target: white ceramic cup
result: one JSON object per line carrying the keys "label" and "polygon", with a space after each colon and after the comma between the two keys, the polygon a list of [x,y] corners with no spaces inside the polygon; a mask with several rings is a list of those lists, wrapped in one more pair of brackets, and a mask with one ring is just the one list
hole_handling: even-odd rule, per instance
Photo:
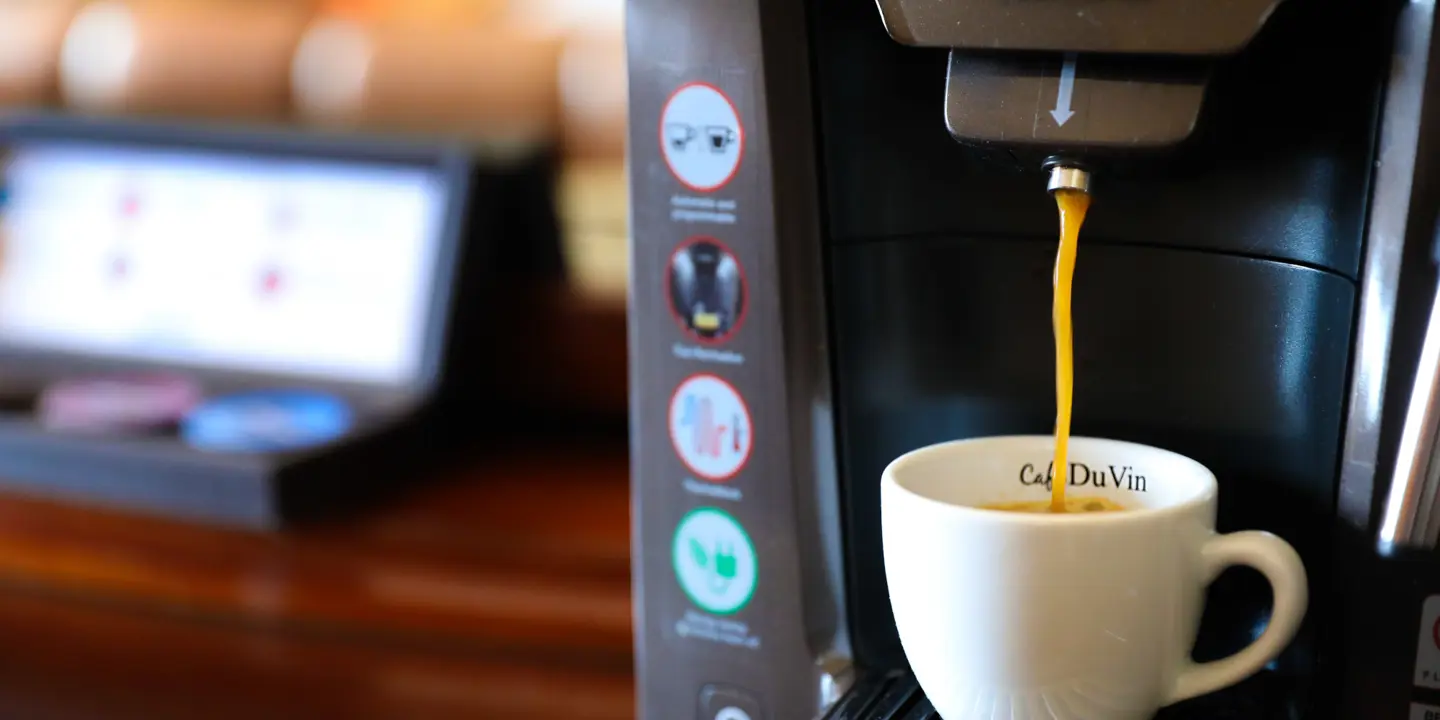
{"label": "white ceramic cup", "polygon": [[[1054,440],[1048,436],[1012,436],[959,441],[925,447],[897,458],[883,471],[881,496],[885,568],[899,636],[915,676],[944,720],[1132,720],[1152,717],[1161,707],[1234,684],[1273,660],[1293,638],[1307,607],[1306,572],[1296,551],[1280,538],[1261,532],[1215,533],[1217,485],[1214,475],[1199,463],[1170,451],[1115,440],[1071,438],[1069,497],[1105,496],[1127,508],[1125,512],[1055,515],[979,510],[990,503],[1047,499]],[[1226,566],[1247,565],[1261,571],[1273,587],[1274,607],[1267,629],[1253,644],[1227,659],[1197,664],[1190,659],[1208,585]]]}

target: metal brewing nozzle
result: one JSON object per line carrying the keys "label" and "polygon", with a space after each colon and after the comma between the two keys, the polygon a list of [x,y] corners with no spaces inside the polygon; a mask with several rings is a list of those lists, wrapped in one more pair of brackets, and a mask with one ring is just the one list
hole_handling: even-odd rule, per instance
{"label": "metal brewing nozzle", "polygon": [[1051,168],[1047,188],[1049,192],[1053,193],[1058,190],[1064,189],[1077,190],[1088,194],[1090,192],[1091,176],[1088,171],[1074,167],[1062,165],[1056,165]]}

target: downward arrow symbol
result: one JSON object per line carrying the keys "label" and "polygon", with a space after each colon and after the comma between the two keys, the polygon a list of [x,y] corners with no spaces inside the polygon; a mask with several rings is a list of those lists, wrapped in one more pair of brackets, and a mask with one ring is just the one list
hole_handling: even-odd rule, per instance
{"label": "downward arrow symbol", "polygon": [[1064,125],[1076,114],[1071,110],[1077,57],[1075,53],[1066,53],[1061,72],[1056,107],[1050,112],[1059,127]]}

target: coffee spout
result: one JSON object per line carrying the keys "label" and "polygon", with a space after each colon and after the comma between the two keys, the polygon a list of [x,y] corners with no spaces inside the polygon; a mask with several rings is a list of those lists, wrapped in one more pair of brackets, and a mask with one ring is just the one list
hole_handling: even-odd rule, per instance
{"label": "coffee spout", "polygon": [[1046,166],[1049,172],[1047,190],[1051,193],[1064,189],[1074,190],[1089,194],[1091,185],[1091,176],[1090,172],[1077,166],[1060,162],[1052,164],[1048,162]]}

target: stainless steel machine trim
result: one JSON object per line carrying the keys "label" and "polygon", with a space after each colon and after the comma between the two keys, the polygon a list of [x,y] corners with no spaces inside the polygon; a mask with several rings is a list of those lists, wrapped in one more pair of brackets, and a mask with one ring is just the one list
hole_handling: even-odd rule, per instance
{"label": "stainless steel machine trim", "polygon": [[1360,307],[1353,358],[1352,376],[1337,505],[1338,514],[1348,523],[1362,530],[1369,530],[1374,494],[1384,396],[1402,257],[1410,216],[1433,26],[1433,2],[1426,0],[1407,4],[1398,17],[1393,61],[1385,98],[1360,289]]}
{"label": "stainless steel machine trim", "polygon": [[1434,548],[1437,539],[1436,494],[1440,487],[1440,464],[1435,456],[1437,431],[1440,431],[1440,288],[1438,288],[1427,325],[1424,343],[1407,410],[1402,436],[1397,453],[1394,481],[1391,486],[1379,535],[1381,550],[1388,550],[1398,546]]}
{"label": "stainless steel machine trim", "polygon": [[[796,530],[802,557],[812,560],[802,565],[801,587],[806,636],[817,662],[816,700],[820,718],[844,695],[853,679],[852,656],[848,633],[838,468],[831,388],[830,359],[826,316],[823,253],[818,228],[778,228],[780,264],[777,270],[781,280],[785,381],[787,393]],[[802,190],[803,197],[781,195],[804,186],[782,177],[790,169],[777,156],[775,163],[777,205],[813,207],[813,216],[819,217],[818,198]],[[807,104],[802,113],[786,108],[771,108],[772,135],[783,135],[778,118],[793,114],[805,118],[811,117]],[[813,168],[818,166],[808,152],[797,150],[808,162],[797,167]],[[776,105],[773,95],[767,101]]]}
{"label": "stainless steel machine trim", "polygon": [[[845,582],[837,448],[834,420],[823,241],[819,220],[822,210],[816,170],[819,166],[813,123],[812,80],[807,62],[772,62],[766,70],[764,103],[771,137],[772,189],[781,302],[783,354],[796,531],[802,558],[800,583],[806,639],[817,662],[816,703],[821,716],[847,691],[853,676]],[[767,57],[784,51],[796,59],[810,56],[809,42],[797,42],[792,29],[807,27],[805,2],[771,3],[767,9],[771,24],[762,26],[762,48]]]}
{"label": "stainless steel machine trim", "polygon": [[[819,668],[816,690],[817,708],[821,716],[848,690],[853,674],[848,630],[837,448],[835,434],[822,241],[818,224],[788,225],[778,212],[776,220],[781,288],[785,378],[797,538],[802,556],[811,560],[801,565],[801,587],[806,636]],[[815,172],[814,136],[783,124],[814,117],[808,99],[788,94],[767,93],[771,136],[793,141],[786,156],[772,156],[776,207],[808,210],[807,217],[818,218],[822,212],[814,177],[805,180],[798,174]],[[809,75],[792,68],[794,86],[810,87]]]}

